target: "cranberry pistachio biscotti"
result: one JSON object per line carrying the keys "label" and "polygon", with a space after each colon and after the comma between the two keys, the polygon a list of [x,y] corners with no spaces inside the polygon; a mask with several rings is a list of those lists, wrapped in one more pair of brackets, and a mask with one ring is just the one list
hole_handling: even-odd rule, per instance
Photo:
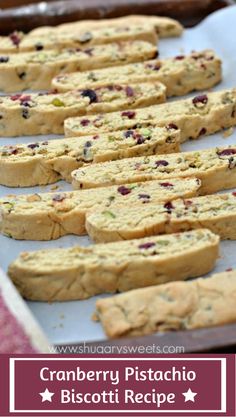
{"label": "cranberry pistachio biscotti", "polygon": [[63,178],[70,183],[72,179],[71,172],[77,168],[95,163],[118,159],[134,157],[140,155],[154,155],[179,151],[180,132],[174,129],[149,127],[138,129],[131,131],[118,131],[111,134],[104,133],[100,135],[89,136],[46,141],[27,144],[17,144],[14,146],[4,146],[0,147],[0,184],[12,187],[21,187],[50,184]]}
{"label": "cranberry pistachio biscotti", "polygon": [[37,51],[52,49],[60,49],[72,47],[73,48],[87,48],[94,45],[104,44],[127,41],[137,40],[141,40],[152,43],[153,45],[157,45],[158,38],[154,27],[147,24],[143,26],[139,25],[135,25],[106,28],[94,29],[90,31],[86,30],[79,30],[71,32],[58,32],[38,35],[33,36],[14,33],[9,36],[0,37],[0,53],[4,54]]}
{"label": "cranberry pistachio biscotti", "polygon": [[233,193],[195,197],[190,199],[179,199],[165,203],[147,204],[142,207],[142,210],[137,210],[137,207],[114,207],[108,211],[103,208],[94,210],[86,215],[86,229],[90,237],[97,242],[106,242],[139,238],[154,235],[179,232],[202,228],[207,228],[218,235],[223,239],[236,240],[236,192]]}
{"label": "cranberry pistachio biscotti", "polygon": [[190,179],[174,179],[170,182],[152,181],[144,183],[132,184],[102,188],[99,191],[95,189],[60,193],[57,192],[28,195],[10,195],[0,199],[0,231],[4,234],[15,239],[30,240],[52,240],[68,234],[82,235],[86,234],[85,225],[85,217],[89,210],[103,207],[108,219],[112,214],[111,210],[115,206],[137,206],[141,209],[144,205],[151,203],[169,202],[177,198],[182,197],[189,198],[197,195],[201,184],[197,178]]}
{"label": "cranberry pistachio biscotti", "polygon": [[173,37],[180,36],[183,31],[183,26],[176,20],[166,17],[155,16],[145,15],[129,15],[127,16],[110,19],[88,20],[84,20],[70,23],[66,23],[55,26],[45,26],[34,29],[30,32],[30,36],[46,35],[58,33],[62,32],[65,33],[67,32],[72,33],[77,30],[88,30],[102,28],[107,28],[124,26],[128,27],[132,25],[153,26],[160,38]]}
{"label": "cranberry pistachio biscotti", "polygon": [[236,270],[213,274],[210,278],[201,278],[186,282],[173,282],[158,286],[153,286],[148,288],[135,290],[122,294],[97,301],[96,305],[98,317],[102,324],[107,336],[112,338],[126,336],[140,336],[160,331],[185,330],[222,325],[236,322],[236,311],[235,307],[236,299]]}
{"label": "cranberry pistachio biscotti", "polygon": [[197,151],[177,153],[173,153],[166,155],[156,155],[136,157],[132,158],[106,162],[82,167],[72,172],[72,184],[75,189],[102,187],[117,184],[137,182],[142,182],[150,180],[160,180],[171,181],[171,178],[176,177],[184,178],[189,177],[198,177],[201,181],[201,194],[210,194],[222,190],[236,187],[236,145],[229,146]]}
{"label": "cranberry pistachio biscotti", "polygon": [[63,128],[64,120],[70,116],[82,115],[103,112],[111,112],[115,110],[122,109],[142,107],[157,103],[163,103],[167,97],[165,95],[166,89],[163,84],[158,82],[154,83],[146,83],[130,85],[117,85],[98,88],[94,90],[88,89],[80,90],[76,90],[64,93],[48,93],[17,94],[10,96],[0,96],[0,115],[1,119],[0,128],[0,136],[13,136],[32,135],[52,133],[63,133]]}
{"label": "cranberry pistachio biscotti", "polygon": [[202,229],[197,231],[189,232],[161,237],[152,237],[152,239],[141,239],[130,241],[106,244],[94,245],[87,247],[76,247],[64,249],[40,250],[42,251],[23,253],[9,266],[9,275],[20,292],[25,298],[38,301],[62,301],[84,299],[102,293],[111,293],[127,291],[136,288],[160,284],[171,281],[182,280],[187,278],[199,276],[208,272],[213,268],[219,254],[219,237],[207,230]]}
{"label": "cranberry pistachio biscotti", "polygon": [[52,80],[52,87],[56,89],[60,92],[63,92],[79,88],[94,88],[116,83],[119,84],[139,83],[147,80],[150,82],[160,81],[167,87],[167,96],[181,96],[195,90],[203,90],[212,87],[221,81],[222,74],[221,61],[215,54],[214,51],[208,50],[205,51],[195,52],[189,55],[180,55],[173,58],[152,60],[115,67],[96,70],[64,74],[60,74]]}
{"label": "cranberry pistachio biscotti", "polygon": [[28,89],[49,89],[52,80],[58,73],[91,70],[101,68],[127,64],[133,62],[137,62],[149,59],[155,58],[157,54],[157,47],[149,42],[141,41],[131,41],[129,42],[114,43],[103,45],[97,45],[84,49],[71,48],[63,50],[41,50],[33,52],[14,54],[5,54],[0,56],[0,90],[6,92],[11,92],[20,91]]}
{"label": "cranberry pistachio biscotti", "polygon": [[156,106],[151,106],[145,109],[116,112],[109,114],[100,114],[95,116],[76,118],[70,118],[65,121],[65,132],[66,136],[81,136],[85,134],[95,134],[102,131],[106,132],[118,130],[131,129],[138,125],[154,125],[161,126],[169,124],[181,130],[181,141],[183,142],[189,139],[196,139],[201,135],[214,133],[224,128],[230,127],[236,125],[236,88],[206,94],[202,94],[193,98],[179,100]]}

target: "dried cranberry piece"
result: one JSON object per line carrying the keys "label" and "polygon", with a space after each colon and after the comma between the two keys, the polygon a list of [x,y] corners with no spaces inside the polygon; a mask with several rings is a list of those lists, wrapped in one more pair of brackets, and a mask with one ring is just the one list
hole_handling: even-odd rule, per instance
{"label": "dried cranberry piece", "polygon": [[141,193],[137,196],[141,199],[150,199],[151,197],[149,194]]}
{"label": "dried cranberry piece", "polygon": [[26,146],[29,147],[27,148],[34,149],[39,147],[39,144],[37,143],[33,143]]}
{"label": "dried cranberry piece", "polygon": [[228,165],[229,169],[234,169],[236,165],[236,160],[235,162],[234,157],[231,156],[228,160]]}
{"label": "dried cranberry piece", "polygon": [[208,100],[208,99],[207,95],[201,95],[194,97],[192,101],[195,106],[196,106],[196,108],[199,103],[205,105],[207,104]]}
{"label": "dried cranberry piece", "polygon": [[216,153],[220,156],[225,156],[232,155],[236,154],[236,149],[230,148],[232,149],[225,149],[221,151],[219,151]]}
{"label": "dried cranberry piece", "polygon": [[173,204],[171,203],[173,202],[168,202],[164,204],[164,207],[170,215],[171,212],[174,208]]}
{"label": "dried cranberry piece", "polygon": [[5,56],[0,56],[0,63],[7,63],[9,61],[9,57]]}
{"label": "dried cranberry piece", "polygon": [[149,242],[142,244],[137,247],[140,249],[148,249],[155,246],[156,244],[153,242]]}
{"label": "dried cranberry piece", "polygon": [[117,91],[121,91],[122,90],[122,86],[118,85],[114,85],[113,88]]}
{"label": "dried cranberry piece", "polygon": [[59,93],[57,92],[59,91],[55,88],[53,89],[52,89],[47,92],[40,94],[43,95],[51,95]]}
{"label": "dried cranberry piece", "polygon": [[159,160],[155,162],[156,167],[163,166],[168,166],[169,164],[167,161],[163,160]]}
{"label": "dried cranberry piece", "polygon": [[80,94],[84,97],[88,97],[90,101],[90,104],[94,102],[97,102],[97,95],[95,91],[91,89],[87,89],[85,90]]}
{"label": "dried cranberry piece", "polygon": [[29,101],[31,101],[31,96],[29,95],[24,95],[26,96],[22,96],[18,99],[20,100],[20,105],[28,107],[30,107],[30,105]]}
{"label": "dried cranberry piece", "polygon": [[31,100],[31,96],[30,95],[26,95],[22,96],[22,94],[19,99],[21,99],[19,100],[23,102],[24,101],[30,101]]}
{"label": "dried cranberry piece", "polygon": [[27,107],[31,107],[29,102],[25,101],[20,102],[20,105],[23,106]]}
{"label": "dried cranberry piece", "polygon": [[128,194],[131,193],[131,189],[124,186],[119,186],[117,190],[122,196],[123,194],[123,196]]}
{"label": "dried cranberry piece", "polygon": [[184,200],[185,209],[187,210],[193,203],[191,200]]}
{"label": "dried cranberry piece", "polygon": [[125,131],[124,134],[125,138],[129,138],[129,137],[133,136],[134,132],[135,131],[129,130]]}
{"label": "dried cranberry piece", "polygon": [[121,113],[122,118],[123,117],[127,117],[128,119],[132,119],[134,118],[136,113],[133,111],[125,111]]}
{"label": "dried cranberry piece", "polygon": [[171,129],[178,130],[178,126],[176,124],[172,123],[171,123],[167,125],[167,129]]}
{"label": "dried cranberry piece", "polygon": [[39,43],[38,43],[36,44],[35,45],[35,49],[38,51],[40,51],[44,49],[44,48],[43,44]]}
{"label": "dried cranberry piece", "polygon": [[172,184],[168,182],[164,182],[159,184],[163,187],[173,187],[173,184]]}
{"label": "dried cranberry piece", "polygon": [[30,116],[29,117],[29,113],[28,109],[24,108],[22,111],[22,116],[24,119],[28,119]]}
{"label": "dried cranberry piece", "polygon": [[136,144],[139,145],[145,143],[145,139],[141,134],[137,134],[133,137],[136,139]]}
{"label": "dried cranberry piece", "polygon": [[28,107],[30,106],[29,101],[31,100],[31,96],[30,95],[26,95],[22,96],[22,94],[17,94],[10,96],[10,99],[13,101],[20,100],[20,105],[27,106],[25,107],[29,106]]}
{"label": "dried cranberry piece", "polygon": [[236,192],[232,192],[232,194],[235,198],[236,196]]}
{"label": "dried cranberry piece", "polygon": [[186,57],[183,55],[179,55],[175,57],[175,60],[182,60]]}
{"label": "dried cranberry piece", "polygon": [[91,138],[94,140],[95,140],[99,139],[99,135],[95,135]]}
{"label": "dried cranberry piece", "polygon": [[90,123],[89,119],[82,119],[80,123],[82,126],[86,126]]}
{"label": "dried cranberry piece", "polygon": [[66,196],[61,194],[55,194],[57,195],[53,196],[52,200],[56,202],[61,202],[65,200]]}
{"label": "dried cranberry piece", "polygon": [[134,92],[133,88],[129,87],[131,86],[127,86],[126,85],[125,90],[127,97],[133,97],[134,96]]}
{"label": "dried cranberry piece", "polygon": [[24,72],[22,72],[18,74],[18,77],[23,80],[24,78],[25,80],[26,74],[25,72]]}
{"label": "dried cranberry piece", "polygon": [[18,46],[20,44],[21,40],[21,39],[18,34],[17,32],[14,32],[10,34],[9,37],[12,42],[15,46]]}
{"label": "dried cranberry piece", "polygon": [[157,64],[149,64],[148,63],[147,68],[153,69],[152,70],[156,71],[160,70],[161,66],[161,64],[159,63],[155,63]]}
{"label": "dried cranberry piece", "polygon": [[14,155],[18,154],[18,149],[16,148],[14,148],[10,150],[9,153],[10,155]]}
{"label": "dried cranberry piece", "polygon": [[86,48],[88,49],[84,49],[84,51],[87,55],[92,56],[93,54],[93,48]]}
{"label": "dried cranberry piece", "polygon": [[205,135],[207,131],[207,129],[203,127],[200,131],[199,134],[200,135]]}
{"label": "dried cranberry piece", "polygon": [[23,95],[21,94],[17,94],[10,96],[10,99],[13,101],[17,101],[15,100],[21,99],[19,98]]}

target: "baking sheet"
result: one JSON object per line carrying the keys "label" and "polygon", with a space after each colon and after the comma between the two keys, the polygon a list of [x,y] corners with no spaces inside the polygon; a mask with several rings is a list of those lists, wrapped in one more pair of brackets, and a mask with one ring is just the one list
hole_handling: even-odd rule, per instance
{"label": "baking sheet", "polygon": [[[236,86],[236,5],[213,14],[195,28],[186,30],[182,38],[160,40],[160,58],[188,53],[194,50],[200,50],[206,48],[213,48],[223,60],[223,71],[224,81],[213,90]],[[47,303],[31,302],[27,303],[32,312],[43,328],[50,342],[56,344],[62,344],[101,340],[105,338],[101,325],[90,320],[95,308],[95,302],[100,296],[87,300],[62,303]],[[67,247],[78,244],[86,246],[90,243],[88,237],[66,236],[55,241],[45,242],[17,241],[0,235],[0,265],[6,272],[9,263],[17,257],[19,253],[23,251],[43,249],[57,247]],[[186,143],[182,147],[182,151],[188,151],[216,146],[223,146],[227,144],[236,144],[236,130],[233,135],[227,138],[223,137],[222,133]],[[223,271],[228,268],[236,268],[236,242],[221,242],[221,255],[214,272]],[[0,196],[13,193],[19,194],[52,191],[52,185],[48,186],[17,189],[0,186]],[[29,143],[36,140],[52,139],[59,136],[45,136],[17,138],[0,138],[0,144]],[[70,190],[72,186],[62,181],[57,183],[58,187],[57,191]]]}

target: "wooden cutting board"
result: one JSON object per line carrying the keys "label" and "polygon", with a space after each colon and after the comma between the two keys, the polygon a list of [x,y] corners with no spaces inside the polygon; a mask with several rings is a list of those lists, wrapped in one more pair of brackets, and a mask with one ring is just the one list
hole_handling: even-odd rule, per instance
{"label": "wooden cutting board", "polygon": [[91,19],[108,18],[122,16],[129,14],[151,14],[171,17],[180,21],[187,27],[195,25],[210,13],[221,8],[234,4],[233,0],[88,0],[76,0],[54,1],[45,2],[40,4],[37,0],[8,0],[0,10],[0,34],[5,35],[15,30],[21,30],[26,32],[38,26],[45,25],[55,25],[66,22],[78,20]]}

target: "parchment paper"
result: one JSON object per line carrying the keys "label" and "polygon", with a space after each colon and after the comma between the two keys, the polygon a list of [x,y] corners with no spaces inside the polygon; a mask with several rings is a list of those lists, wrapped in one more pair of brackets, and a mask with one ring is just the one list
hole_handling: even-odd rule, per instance
{"label": "parchment paper", "polygon": [[[188,53],[194,50],[199,50],[207,48],[213,48],[223,60],[223,82],[213,90],[236,86],[236,5],[217,12],[211,15],[197,27],[186,30],[182,38],[160,40],[160,58]],[[101,340],[105,338],[100,324],[91,321],[91,316],[94,310],[96,297],[85,301],[80,301],[48,304],[50,303],[27,302],[28,306],[41,325],[50,341],[55,344],[64,343],[64,344],[88,341]],[[17,241],[0,235],[0,265],[6,271],[9,264],[22,251],[34,250],[58,247],[67,247],[78,244],[83,245],[88,245],[90,240],[86,237],[67,236],[55,241],[47,242]],[[236,144],[236,132],[231,136],[224,139],[222,133],[186,143],[182,146],[182,151],[187,151],[231,144]],[[222,271],[228,268],[236,268],[236,242],[221,242],[221,256],[214,271]],[[51,186],[17,189],[0,186],[0,196],[12,193],[20,194],[52,191]],[[21,138],[0,138],[0,144],[12,144],[35,141],[35,136]],[[61,180],[58,191],[70,190],[72,186]],[[55,136],[39,136],[36,140],[42,140],[55,138]]]}

